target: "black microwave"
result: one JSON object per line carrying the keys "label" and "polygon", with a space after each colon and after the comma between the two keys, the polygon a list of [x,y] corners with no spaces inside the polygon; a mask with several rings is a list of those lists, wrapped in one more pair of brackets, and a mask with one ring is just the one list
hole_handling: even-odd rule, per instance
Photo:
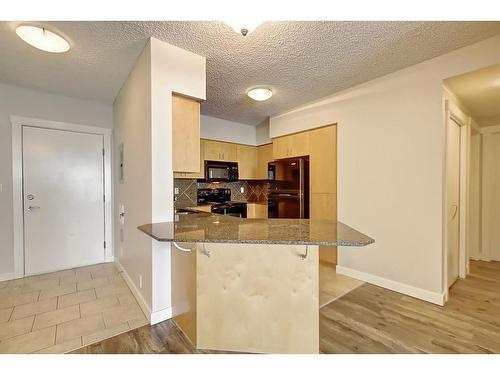
{"label": "black microwave", "polygon": [[213,161],[205,160],[205,181],[214,182],[230,182],[238,180],[238,163],[234,162],[229,162]]}

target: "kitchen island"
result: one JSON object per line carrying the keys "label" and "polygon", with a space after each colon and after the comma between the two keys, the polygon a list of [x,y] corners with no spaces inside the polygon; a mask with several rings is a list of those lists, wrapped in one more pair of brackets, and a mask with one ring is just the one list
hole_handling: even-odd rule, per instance
{"label": "kitchen island", "polygon": [[362,247],[374,242],[371,238],[340,222],[298,219],[246,219],[207,213],[176,214],[173,222],[141,225],[139,229],[156,240],[173,243],[171,256],[172,266],[172,308],[176,323],[197,348],[204,349],[264,353],[319,353],[319,246],[341,246]]}

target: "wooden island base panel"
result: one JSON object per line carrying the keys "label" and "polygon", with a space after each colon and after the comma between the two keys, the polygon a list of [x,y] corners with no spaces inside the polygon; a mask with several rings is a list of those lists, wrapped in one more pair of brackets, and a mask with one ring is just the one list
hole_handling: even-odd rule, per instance
{"label": "wooden island base panel", "polygon": [[171,242],[171,281],[172,311],[176,324],[186,335],[197,350],[208,350],[255,353],[299,353],[310,354],[319,353],[319,256],[320,246],[344,246],[352,251],[364,251],[353,247],[362,247],[375,242],[371,238],[339,222],[296,219],[245,219],[202,212],[180,216],[173,222],[142,225],[139,229],[156,240],[163,242]]}
{"label": "wooden island base panel", "polygon": [[174,306],[182,306],[174,320],[198,349],[262,353],[319,353],[319,291],[318,246],[286,245],[226,244],[191,244],[182,244],[193,251],[191,253],[172,251],[172,284],[176,285],[180,282],[187,284],[188,288],[173,294],[172,302]]}

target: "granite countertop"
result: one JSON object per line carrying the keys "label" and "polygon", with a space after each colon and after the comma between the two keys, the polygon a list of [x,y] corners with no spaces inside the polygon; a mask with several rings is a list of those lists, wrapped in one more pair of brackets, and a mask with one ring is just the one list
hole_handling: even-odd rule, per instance
{"label": "granite countertop", "polygon": [[365,246],[374,242],[373,239],[340,222],[321,220],[295,219],[248,219],[200,212],[188,214],[176,214],[174,222],[167,222],[141,225],[137,228],[160,242],[190,242],[243,243],[283,244],[319,245],[332,246]]}

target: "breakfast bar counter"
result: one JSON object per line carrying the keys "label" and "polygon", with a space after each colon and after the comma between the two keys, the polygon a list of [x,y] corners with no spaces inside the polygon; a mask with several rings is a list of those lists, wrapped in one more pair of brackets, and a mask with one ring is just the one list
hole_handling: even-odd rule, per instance
{"label": "breakfast bar counter", "polygon": [[171,290],[172,314],[177,325],[198,349],[262,353],[319,353],[319,253],[321,245],[338,246],[347,246],[354,251],[370,251],[353,248],[372,244],[373,239],[340,222],[297,219],[246,219],[207,213],[177,213],[173,222],[141,225],[139,229],[157,241],[172,243],[171,253]]}
{"label": "breakfast bar counter", "polygon": [[156,240],[163,242],[191,242],[216,243],[278,244],[311,245],[330,246],[346,246],[361,247],[373,243],[373,239],[340,222],[321,220],[297,219],[248,219],[200,212],[199,213],[175,214],[175,221],[141,225],[139,229]]}

